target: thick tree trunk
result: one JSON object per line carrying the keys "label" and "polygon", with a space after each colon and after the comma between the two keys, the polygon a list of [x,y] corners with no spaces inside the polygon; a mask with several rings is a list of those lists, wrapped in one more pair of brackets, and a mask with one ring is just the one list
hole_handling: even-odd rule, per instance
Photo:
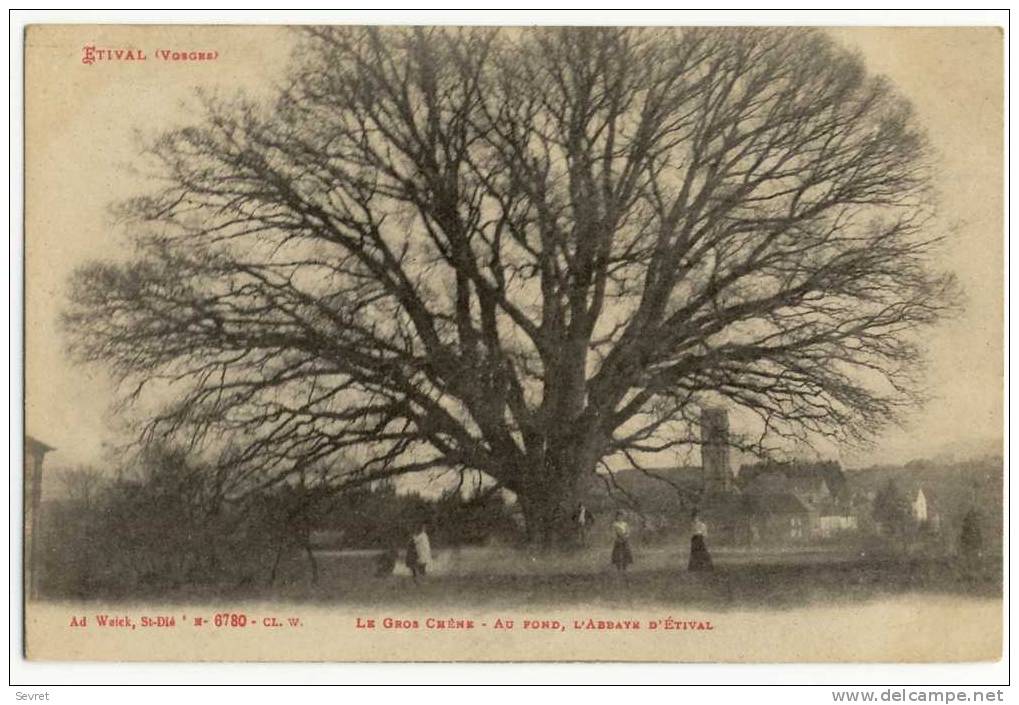
{"label": "thick tree trunk", "polygon": [[524,516],[528,543],[550,548],[564,545],[570,540],[572,527],[571,523],[572,513],[577,501],[580,477],[593,470],[593,465],[586,463],[577,454],[565,453],[549,459],[541,473],[532,476],[531,480],[518,497]]}
{"label": "thick tree trunk", "polygon": [[548,548],[558,544],[561,531],[559,526],[561,510],[557,501],[546,492],[534,490],[520,496],[519,499],[524,516],[528,544]]}

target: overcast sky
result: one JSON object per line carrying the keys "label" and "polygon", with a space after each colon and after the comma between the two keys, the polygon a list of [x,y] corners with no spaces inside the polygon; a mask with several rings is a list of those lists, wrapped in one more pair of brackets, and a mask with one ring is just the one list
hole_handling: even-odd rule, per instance
{"label": "overcast sky", "polygon": [[[125,241],[107,214],[106,204],[145,189],[143,181],[123,167],[136,155],[135,129],[148,134],[189,121],[188,103],[195,88],[266,93],[283,70],[292,40],[288,32],[274,28],[67,27],[28,39],[26,88],[27,394],[26,431],[58,449],[47,461],[51,466],[101,460],[104,443],[118,439],[109,410],[115,395],[103,371],[74,366],[66,359],[57,324],[69,273],[90,258],[118,257]],[[887,75],[912,102],[940,157],[941,227],[954,229],[941,257],[943,266],[957,273],[968,297],[965,314],[941,326],[929,340],[931,404],[914,414],[907,429],[889,429],[869,452],[831,451],[850,465],[903,461],[1002,436],[1002,113],[1001,35],[997,30],[907,29],[831,29],[839,42],[862,50],[871,71]],[[151,55],[148,62],[82,65],[81,48],[88,44],[113,47],[138,46]],[[156,48],[219,49],[219,60],[203,64],[171,64],[152,60]]]}

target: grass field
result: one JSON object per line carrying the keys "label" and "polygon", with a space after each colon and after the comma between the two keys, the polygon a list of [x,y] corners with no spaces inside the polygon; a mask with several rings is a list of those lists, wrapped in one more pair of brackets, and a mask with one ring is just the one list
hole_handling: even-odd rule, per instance
{"label": "grass field", "polygon": [[[30,650],[36,657],[64,660],[95,656],[96,631],[66,628],[71,616],[85,614],[179,614],[183,625],[191,615],[244,611],[256,626],[265,615],[299,618],[301,629],[275,629],[271,640],[259,629],[208,632],[201,629],[146,631],[149,646],[142,650],[134,630],[103,630],[103,646],[120,660],[164,658],[175,660],[452,660],[845,661],[944,661],[1000,658],[1001,651],[1001,556],[964,570],[956,560],[934,555],[876,554],[847,549],[714,550],[715,572],[696,574],[685,571],[686,552],[676,547],[634,546],[635,564],[630,572],[618,575],[608,564],[609,548],[602,545],[583,552],[535,553],[508,548],[439,549],[429,575],[416,585],[401,565],[396,574],[375,578],[376,551],[318,551],[319,580],[312,584],[306,555],[295,553],[284,560],[276,583],[208,584],[93,592],[70,599],[51,598],[29,605]],[[593,630],[583,627],[587,620],[661,620],[666,618],[710,623],[710,631]],[[428,619],[475,620],[480,628],[469,631],[428,629]],[[526,627],[527,621],[553,624],[552,631]],[[499,628],[497,620],[517,620],[519,629]],[[360,619],[376,619],[380,629],[359,627]],[[386,629],[387,618],[402,626]]]}
{"label": "grass field", "polygon": [[667,604],[716,609],[786,609],[827,602],[857,602],[914,593],[1001,597],[1000,560],[988,558],[979,568],[963,569],[955,559],[897,555],[870,556],[838,550],[714,551],[716,570],[708,574],[689,573],[685,568],[686,554],[671,547],[636,550],[636,564],[622,575],[608,567],[608,553],[600,548],[565,554],[532,554],[508,548],[481,549],[437,550],[430,574],[416,585],[401,564],[393,576],[373,577],[376,551],[318,552],[319,580],[312,585],[307,568],[296,555],[275,585],[255,585],[184,588],[180,594],[162,595],[177,600],[200,600],[214,598],[250,600],[274,599],[301,602],[361,605],[492,607],[581,604],[620,608]]}

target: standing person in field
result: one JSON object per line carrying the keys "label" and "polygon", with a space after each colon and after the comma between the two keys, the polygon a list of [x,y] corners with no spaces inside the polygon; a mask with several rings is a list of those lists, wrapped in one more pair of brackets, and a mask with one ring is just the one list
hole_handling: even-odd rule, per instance
{"label": "standing person in field", "polygon": [[418,582],[418,576],[425,577],[427,570],[427,566],[431,561],[431,554],[430,543],[427,531],[427,524],[421,523],[418,528],[417,532],[413,535],[408,545],[405,562],[407,566],[411,571],[414,581]]}
{"label": "standing person in field", "polygon": [[615,540],[612,552],[611,561],[617,571],[624,572],[633,561],[632,553],[628,542],[630,531],[629,525],[625,520],[624,515],[622,511],[618,511],[615,516],[615,520],[612,525],[612,528]]}
{"label": "standing person in field", "polygon": [[696,510],[692,514],[692,523],[690,549],[688,568],[691,571],[709,571],[713,570],[712,560],[706,546],[707,526]]}
{"label": "standing person in field", "polygon": [[577,531],[577,536],[580,546],[587,546],[588,535],[590,528],[594,520],[594,515],[586,506],[583,502],[578,502],[577,508],[574,514],[573,518]]}

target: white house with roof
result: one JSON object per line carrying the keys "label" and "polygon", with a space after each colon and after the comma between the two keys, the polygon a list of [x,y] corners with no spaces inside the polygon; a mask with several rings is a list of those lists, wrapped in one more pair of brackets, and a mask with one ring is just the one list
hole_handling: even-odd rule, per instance
{"label": "white house with roof", "polygon": [[911,501],[912,514],[914,521],[919,524],[928,522],[928,501],[923,488],[919,487]]}

